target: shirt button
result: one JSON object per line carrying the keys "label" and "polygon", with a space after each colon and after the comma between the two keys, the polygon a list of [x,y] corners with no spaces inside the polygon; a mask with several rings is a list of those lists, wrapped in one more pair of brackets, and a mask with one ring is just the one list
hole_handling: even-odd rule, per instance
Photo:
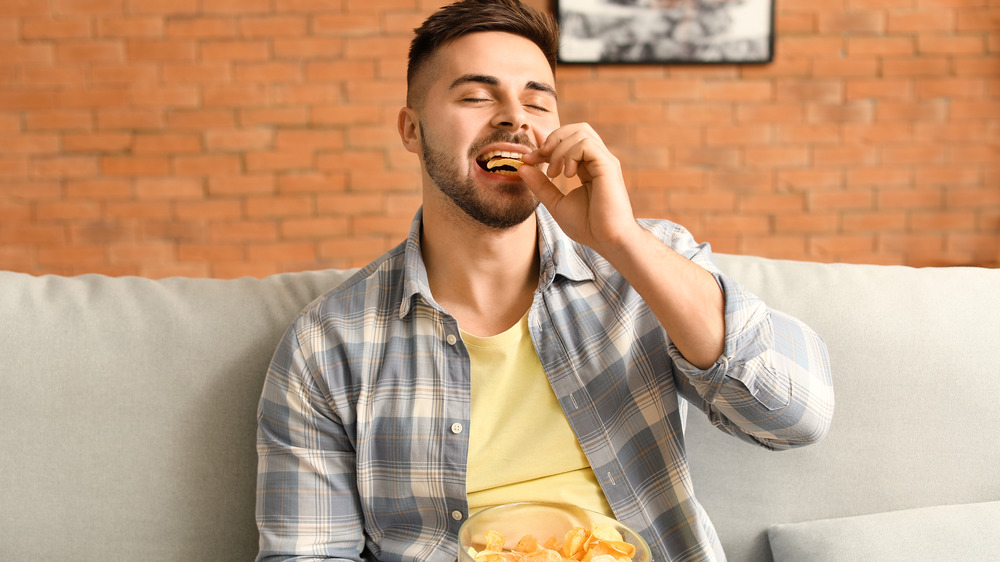
{"label": "shirt button", "polygon": [[457,521],[461,521],[464,517],[462,512],[458,510],[454,510],[451,514],[452,518]]}
{"label": "shirt button", "polygon": [[460,434],[463,430],[463,425],[460,423],[456,422],[451,425],[451,430],[453,434]]}
{"label": "shirt button", "polygon": [[454,345],[457,343],[457,339],[455,335],[453,334],[448,334],[446,338],[447,343],[450,345]]}

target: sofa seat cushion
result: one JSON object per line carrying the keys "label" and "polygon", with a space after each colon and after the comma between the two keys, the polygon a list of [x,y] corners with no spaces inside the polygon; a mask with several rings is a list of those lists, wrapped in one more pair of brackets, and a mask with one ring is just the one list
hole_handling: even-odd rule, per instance
{"label": "sofa seat cushion", "polygon": [[830,562],[940,560],[961,560],[965,562],[992,561],[1000,557],[1000,501],[957,505],[946,505],[797,523],[772,525],[767,529],[774,562]]}

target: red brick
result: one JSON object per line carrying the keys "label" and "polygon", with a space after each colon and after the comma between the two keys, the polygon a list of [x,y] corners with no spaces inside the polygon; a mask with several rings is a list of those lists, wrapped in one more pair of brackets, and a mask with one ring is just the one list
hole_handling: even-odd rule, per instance
{"label": "red brick", "polygon": [[321,240],[336,236],[348,235],[350,222],[347,217],[313,217],[284,220],[280,226],[280,237],[285,240],[299,240],[304,239]]}
{"label": "red brick", "polygon": [[906,189],[888,188],[877,190],[877,205],[879,209],[900,209],[939,208],[944,200],[941,188],[910,188]]}
{"label": "red brick", "polygon": [[[347,175],[343,173],[306,173],[282,174],[278,179],[278,185],[277,192],[282,193],[339,193],[345,191],[347,187]],[[317,168],[322,169],[318,164]]]}
{"label": "red brick", "polygon": [[107,130],[123,129],[127,130],[138,129],[160,129],[164,123],[164,113],[162,108],[106,108],[96,110],[98,129]]}
{"label": "red brick", "polygon": [[51,0],[50,2],[53,13],[60,16],[67,15],[99,15],[119,13],[123,12],[123,0]]}
{"label": "red brick", "polygon": [[65,226],[53,224],[40,226],[34,225],[11,225],[0,227],[0,242],[6,245],[65,245],[68,241],[67,230]]}
{"label": "red brick", "polygon": [[837,12],[820,15],[818,29],[822,34],[841,33],[884,33],[886,26],[886,14],[884,10],[860,10],[856,11]]}
{"label": "red brick", "polygon": [[56,44],[55,60],[59,62],[68,63],[80,63],[97,62],[120,61],[124,60],[124,45],[118,40],[93,40],[91,41],[61,42]]}
{"label": "red brick", "polygon": [[[92,156],[71,156],[62,155],[50,158],[33,158],[30,167],[30,176],[37,178],[68,178],[91,177],[97,173],[98,167],[97,159]],[[4,163],[0,160],[0,177],[3,177]]]}
{"label": "red brick", "polygon": [[196,17],[194,18],[171,18],[166,21],[166,36],[170,38],[193,39],[220,39],[235,38],[237,34],[236,19],[225,17]]}
{"label": "red brick", "polygon": [[192,41],[184,41],[153,39],[134,39],[126,42],[126,54],[129,61],[151,61],[155,62],[178,61],[191,61],[196,60],[196,43]]}
{"label": "red brick", "polygon": [[323,125],[338,125],[371,124],[377,123],[380,118],[379,106],[353,103],[349,107],[345,105],[312,107],[309,119],[311,123]]}
{"label": "red brick", "polygon": [[900,231],[906,228],[910,214],[902,211],[874,211],[872,212],[857,212],[845,213],[842,217],[842,229],[847,232],[869,231],[873,232],[892,231]]}
{"label": "red brick", "polygon": [[846,210],[868,210],[874,207],[875,198],[872,189],[852,189],[848,190],[837,190],[815,191],[809,194],[809,211],[833,210],[839,211]]}
{"label": "red brick", "polygon": [[303,81],[303,73],[302,64],[295,62],[265,62],[261,63],[236,63],[233,81],[240,83],[246,82],[273,83],[299,83]]}
{"label": "red brick", "polygon": [[118,132],[93,132],[91,133],[68,133],[63,136],[63,149],[68,152],[121,152],[131,148],[134,139],[130,133]]}
{"label": "red brick", "polygon": [[95,219],[100,217],[101,210],[99,203],[88,201],[65,201],[63,202],[47,202],[36,204],[35,211],[37,218],[43,221],[56,221],[89,219]]}
{"label": "red brick", "polygon": [[101,169],[104,174],[112,176],[155,176],[170,174],[170,159],[160,156],[106,156],[101,158]]}
{"label": "red brick", "polygon": [[841,188],[844,184],[844,172],[838,168],[824,169],[820,168],[798,169],[779,170],[778,175],[778,184],[779,190],[802,190],[818,188]]}
{"label": "red brick", "polygon": [[206,85],[202,91],[202,101],[204,107],[247,107],[268,105],[270,101],[270,95],[268,87],[260,84],[249,84],[247,85]]}
{"label": "red brick", "polygon": [[827,166],[843,166],[848,167],[856,165],[871,165],[876,163],[878,159],[878,152],[871,147],[861,146],[852,146],[846,145],[838,147],[819,147],[815,148],[813,153],[815,165],[820,167]]}
{"label": "red brick", "polygon": [[937,36],[921,35],[918,39],[918,51],[923,54],[932,55],[974,55],[986,53],[986,45],[983,36],[967,36],[945,35]]}
{"label": "red brick", "polygon": [[90,66],[90,81],[94,84],[108,84],[129,85],[133,86],[141,84],[153,85],[159,83],[159,66],[154,63],[100,63]]}
{"label": "red brick", "polygon": [[849,124],[870,123],[874,120],[875,112],[875,105],[867,100],[858,100],[840,104],[814,103],[809,104],[807,108],[807,122],[818,124],[834,124],[838,123]]}
{"label": "red brick", "polygon": [[192,109],[172,109],[167,113],[165,126],[170,129],[177,130],[190,130],[199,132],[206,129],[221,128],[230,128],[234,126],[236,121],[234,111],[227,109],[212,109],[208,110]]}
{"label": "red brick", "polygon": [[116,202],[108,202],[105,207],[105,215],[109,218],[118,218],[134,220],[139,219],[154,219],[167,220],[173,218],[172,207],[172,203],[164,201],[146,202],[126,201]]}
{"label": "red brick", "polygon": [[0,133],[0,145],[7,154],[29,154],[33,155],[44,154],[56,154],[59,150],[59,135],[52,133],[24,133],[20,134],[16,133],[8,134]]}
{"label": "red brick", "polygon": [[955,14],[948,10],[941,10],[926,9],[917,11],[888,11],[887,31],[891,34],[897,34],[931,32],[952,32],[955,27]]}
{"label": "red brick", "polygon": [[253,175],[224,174],[209,178],[208,190],[211,196],[255,195],[275,193],[276,181],[273,175],[269,174]]}
{"label": "red brick", "polygon": [[809,161],[809,152],[808,148],[793,146],[789,147],[775,146],[773,147],[749,147],[745,149],[746,167],[751,168],[777,168],[800,167],[807,165]]}
{"label": "red brick", "polygon": [[203,199],[205,192],[201,178],[167,178],[138,179],[135,184],[135,191],[137,199],[142,200],[182,200]]}
{"label": "red brick", "polygon": [[[314,35],[335,35],[339,36],[362,35],[374,35],[379,29],[381,24],[379,14],[373,13],[349,13],[343,14],[322,14],[315,16],[312,20],[312,27]],[[411,32],[414,27],[399,31]]]}
{"label": "red brick", "polygon": [[110,16],[102,17],[96,20],[97,36],[115,38],[153,38],[162,36],[164,28],[164,18],[157,16]]}
{"label": "red brick", "polygon": [[210,262],[215,263],[233,261],[242,261],[246,259],[244,247],[242,244],[230,243],[183,243],[178,245],[177,249],[178,259],[187,262]]}
{"label": "red brick", "polygon": [[383,211],[383,198],[382,194],[360,193],[329,193],[317,196],[317,212],[323,215],[332,215],[377,214]]}
{"label": "red brick", "polygon": [[259,261],[290,262],[313,262],[316,258],[316,248],[314,244],[310,243],[289,243],[260,244],[253,244],[248,247],[248,259],[251,263]]}
{"label": "red brick", "polygon": [[162,79],[164,84],[187,83],[227,83],[232,81],[232,65],[227,61],[196,61],[198,62],[166,63],[162,65]]}
{"label": "red brick", "polygon": [[[343,50],[343,40],[339,38],[315,37],[305,37],[307,38],[275,39],[273,43],[273,56],[278,59],[287,58],[298,60],[305,58],[318,58],[335,59],[341,57]],[[398,52],[393,56],[399,56]]]}
{"label": "red brick", "polygon": [[266,13],[270,11],[270,0],[201,0],[201,8],[204,13],[212,13],[241,15],[251,13]]}
{"label": "red brick", "polygon": [[178,201],[174,206],[176,217],[180,220],[225,220],[230,221],[239,219],[242,215],[242,205],[240,201],[232,199],[224,199],[220,200],[203,200],[192,202]]}
{"label": "red brick", "polygon": [[765,125],[731,125],[727,126],[713,127],[706,130],[705,143],[708,146],[750,146],[770,143],[775,135],[772,127]]}
{"label": "red brick", "polygon": [[91,108],[96,109],[126,106],[130,100],[128,91],[115,87],[91,87],[86,89],[69,88],[63,89],[55,93],[55,103],[58,107],[67,108]]}
{"label": "red brick", "polygon": [[201,135],[193,133],[141,133],[136,135],[132,151],[136,154],[188,154],[201,152],[202,148]]}
{"label": "red brick", "polygon": [[71,180],[66,182],[66,199],[89,199],[93,200],[106,199],[130,199],[133,193],[131,180],[107,179],[91,179]]}
{"label": "red brick", "polygon": [[205,41],[200,43],[201,59],[206,60],[239,61],[263,61],[269,59],[269,44],[261,39],[256,41]]}
{"label": "red brick", "polygon": [[277,15],[275,16],[245,17],[240,19],[239,24],[241,33],[244,37],[253,38],[291,37],[300,37],[308,35],[309,20],[303,16],[295,15]]}
{"label": "red brick", "polygon": [[91,26],[89,18],[61,18],[57,19],[46,18],[42,19],[24,19],[21,25],[21,33],[24,40],[51,39],[75,39],[91,37]]}
{"label": "red brick", "polygon": [[[282,107],[278,108],[244,108],[240,109],[240,121],[243,126],[274,125],[303,125],[309,122],[309,109],[305,107]],[[351,109],[348,107],[344,107],[345,111]]]}
{"label": "red brick", "polygon": [[85,82],[85,75],[82,67],[63,65],[65,66],[34,66],[25,68],[21,70],[21,84],[28,86],[50,86],[73,85]]}
{"label": "red brick", "polygon": [[250,152],[245,155],[246,169],[251,172],[270,171],[308,170],[314,167],[315,158],[313,153],[300,150],[275,150],[271,151],[262,151]]}
{"label": "red brick", "polygon": [[173,173],[181,175],[228,176],[239,174],[242,167],[241,159],[237,155],[214,154],[205,154],[203,155],[180,156],[173,158]]}
{"label": "red brick", "polygon": [[235,151],[260,150],[271,146],[274,138],[274,132],[269,129],[253,129],[213,130],[205,131],[206,149],[213,151]]}
{"label": "red brick", "polygon": [[275,147],[280,150],[316,150],[320,149],[335,150],[344,148],[344,135],[337,130],[285,129],[277,132],[275,143]]}
{"label": "red brick", "polygon": [[66,245],[68,246],[40,247],[37,251],[37,263],[43,267],[70,266],[78,266],[89,267],[98,266],[104,263],[106,259],[104,247],[96,245]]}
{"label": "red brick", "polygon": [[903,78],[891,79],[853,79],[846,82],[845,89],[845,96],[846,100],[866,99],[887,100],[906,100],[914,98],[914,88],[912,80]]}
{"label": "red brick", "polygon": [[277,227],[272,221],[241,221],[239,222],[222,222],[210,224],[209,229],[209,241],[214,242],[262,242],[275,241],[277,237]]}
{"label": "red brick", "polygon": [[912,55],[916,52],[916,43],[911,37],[883,36],[881,37],[852,37],[847,39],[847,55],[851,57],[860,56],[889,56]]}

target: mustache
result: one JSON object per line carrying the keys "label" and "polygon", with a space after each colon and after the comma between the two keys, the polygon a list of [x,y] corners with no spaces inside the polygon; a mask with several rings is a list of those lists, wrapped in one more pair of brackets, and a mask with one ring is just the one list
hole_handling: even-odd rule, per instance
{"label": "mustache", "polygon": [[531,151],[535,150],[537,147],[530,137],[525,133],[521,132],[517,133],[511,133],[507,131],[498,129],[485,137],[479,140],[470,147],[469,153],[469,157],[473,158],[486,146],[493,143],[505,143],[518,144],[526,147]]}

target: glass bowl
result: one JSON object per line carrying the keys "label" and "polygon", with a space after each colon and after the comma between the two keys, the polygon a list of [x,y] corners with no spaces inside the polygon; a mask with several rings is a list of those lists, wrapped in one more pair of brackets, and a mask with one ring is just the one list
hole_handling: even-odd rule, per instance
{"label": "glass bowl", "polygon": [[520,502],[500,505],[484,509],[469,517],[459,529],[459,562],[474,562],[474,558],[468,553],[470,545],[477,551],[484,551],[486,531],[491,530],[499,531],[505,538],[504,550],[512,550],[524,535],[533,535],[542,544],[554,536],[561,545],[567,532],[577,526],[589,531],[599,523],[609,524],[621,534],[625,542],[635,546],[635,553],[632,558],[633,562],[650,562],[651,556],[647,543],[635,532],[616,520],[599,513],[568,504],[537,502]]}

